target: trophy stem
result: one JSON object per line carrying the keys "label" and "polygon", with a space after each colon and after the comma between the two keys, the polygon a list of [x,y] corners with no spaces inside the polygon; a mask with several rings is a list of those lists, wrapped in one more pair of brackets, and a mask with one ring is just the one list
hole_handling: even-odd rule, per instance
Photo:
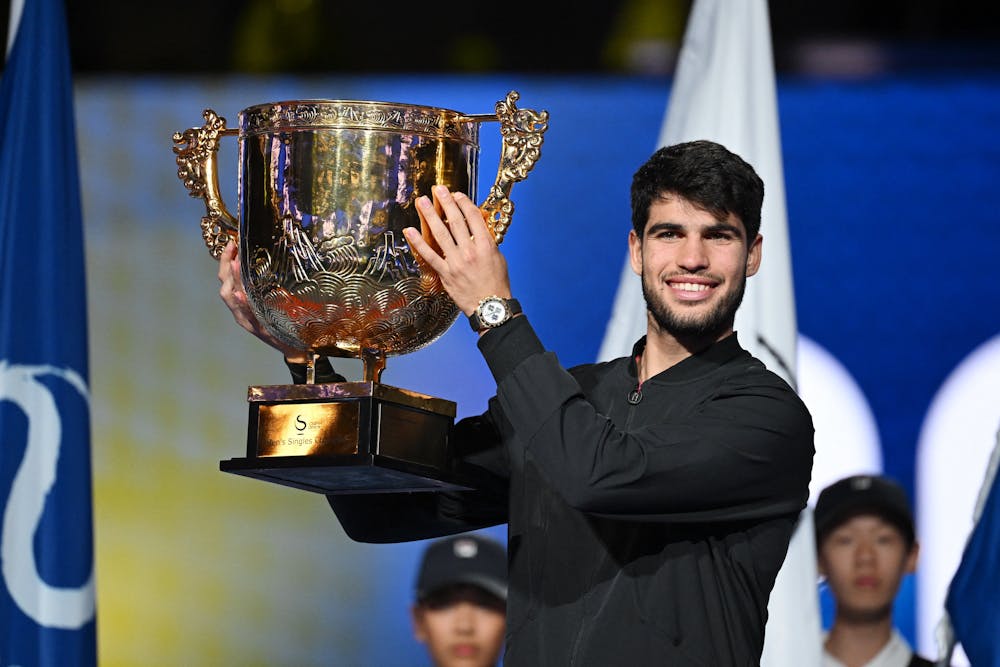
{"label": "trophy stem", "polygon": [[315,365],[318,355],[314,353],[310,352],[307,357],[306,368],[306,384],[311,385],[315,384]]}
{"label": "trophy stem", "polygon": [[366,348],[361,350],[361,356],[363,363],[364,382],[380,382],[380,378],[386,364],[386,359],[383,351],[375,349]]}

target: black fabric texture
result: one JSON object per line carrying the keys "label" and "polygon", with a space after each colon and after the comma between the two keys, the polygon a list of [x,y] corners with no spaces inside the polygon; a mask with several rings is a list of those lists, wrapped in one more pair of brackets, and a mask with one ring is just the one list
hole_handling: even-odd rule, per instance
{"label": "black fabric texture", "polygon": [[566,370],[539,342],[525,315],[481,336],[478,344],[499,385],[486,413],[456,423],[452,438],[467,470],[481,478],[480,491],[370,496],[329,496],[329,501],[349,536],[358,541],[383,542],[419,539],[508,522],[509,575],[507,645],[504,662],[509,667],[645,665],[757,666],[762,651],[767,602],[799,514],[806,504],[813,454],[813,426],[807,409],[788,385],[740,347],[735,334],[643,382],[641,401],[631,405],[627,397],[637,386],[633,357]]}

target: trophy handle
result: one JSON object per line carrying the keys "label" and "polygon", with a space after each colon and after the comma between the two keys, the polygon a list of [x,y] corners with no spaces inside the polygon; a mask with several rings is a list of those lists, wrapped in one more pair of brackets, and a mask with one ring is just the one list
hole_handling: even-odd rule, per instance
{"label": "trophy handle", "polygon": [[202,197],[206,207],[206,215],[201,218],[202,235],[213,259],[218,259],[229,241],[238,242],[238,221],[227,209],[220,194],[217,169],[217,157],[219,136],[238,134],[238,130],[226,128],[226,121],[209,108],[202,113],[206,123],[202,126],[173,134],[174,150],[178,167],[177,174],[192,197]]}
{"label": "trophy handle", "polygon": [[[496,118],[499,122],[502,139],[501,156],[496,178],[485,201],[480,206],[497,244],[501,243],[511,221],[514,206],[509,196],[514,183],[525,179],[539,158],[544,133],[548,127],[548,112],[516,108],[516,102],[520,97],[518,91],[510,91],[504,100],[496,102]],[[493,119],[488,116],[473,116],[478,120]]]}

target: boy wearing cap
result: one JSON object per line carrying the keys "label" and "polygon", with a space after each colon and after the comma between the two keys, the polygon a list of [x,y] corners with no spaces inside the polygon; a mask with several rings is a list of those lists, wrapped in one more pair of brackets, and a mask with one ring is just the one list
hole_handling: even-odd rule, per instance
{"label": "boy wearing cap", "polygon": [[929,667],[935,663],[916,655],[892,623],[893,603],[904,575],[915,570],[919,547],[915,539],[913,519],[905,492],[897,483],[884,476],[856,475],[841,480],[825,488],[819,496],[814,513],[819,573],[824,576],[835,601],[835,619],[824,639],[823,667]]}
{"label": "boy wearing cap", "polygon": [[479,535],[466,534],[433,542],[425,551],[416,582],[415,603],[411,610],[415,638],[426,646],[435,667],[496,667],[503,644],[506,626],[507,567],[505,547],[493,540]]}

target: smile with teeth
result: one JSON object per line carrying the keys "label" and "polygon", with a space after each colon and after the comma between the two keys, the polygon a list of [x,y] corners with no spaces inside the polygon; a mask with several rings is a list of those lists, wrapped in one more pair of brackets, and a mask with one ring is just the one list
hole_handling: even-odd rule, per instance
{"label": "smile with teeth", "polygon": [[667,281],[669,286],[678,299],[685,301],[701,301],[709,298],[719,283],[714,281],[683,279],[685,278],[677,278]]}
{"label": "smile with teeth", "polygon": [[706,291],[710,289],[710,286],[706,284],[694,283],[671,283],[671,286],[675,289],[683,291],[695,292]]}

